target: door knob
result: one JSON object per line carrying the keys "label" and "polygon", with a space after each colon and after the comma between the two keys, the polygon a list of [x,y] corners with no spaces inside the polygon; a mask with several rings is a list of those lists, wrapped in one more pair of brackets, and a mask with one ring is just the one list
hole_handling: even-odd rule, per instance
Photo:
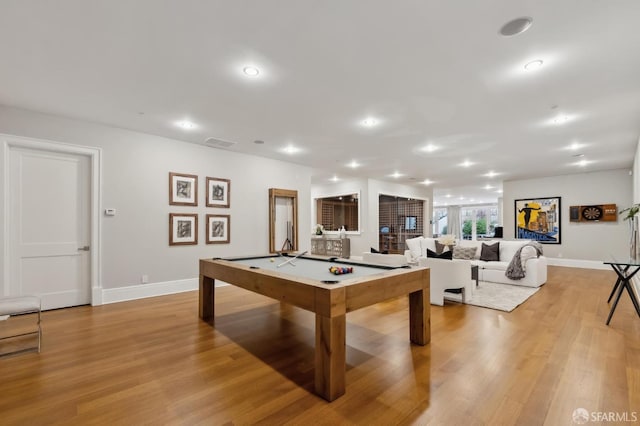
{"label": "door knob", "polygon": [[77,249],[79,251],[88,251],[90,250],[90,246],[84,246]]}

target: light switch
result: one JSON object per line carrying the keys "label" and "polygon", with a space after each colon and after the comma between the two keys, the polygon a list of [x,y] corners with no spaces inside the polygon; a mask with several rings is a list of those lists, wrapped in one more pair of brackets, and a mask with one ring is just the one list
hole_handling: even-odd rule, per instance
{"label": "light switch", "polygon": [[116,214],[116,209],[114,208],[109,208],[105,209],[105,215],[108,216],[115,216]]}

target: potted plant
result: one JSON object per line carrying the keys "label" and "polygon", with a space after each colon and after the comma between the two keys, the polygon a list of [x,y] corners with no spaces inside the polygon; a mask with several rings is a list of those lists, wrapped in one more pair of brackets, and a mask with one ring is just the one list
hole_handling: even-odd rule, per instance
{"label": "potted plant", "polygon": [[632,206],[622,210],[618,213],[621,215],[626,212],[627,214],[624,218],[624,220],[632,219],[636,217],[636,216],[640,210],[640,204],[634,204]]}
{"label": "potted plant", "polygon": [[637,203],[627,208],[620,211],[619,214],[621,215],[625,213],[624,220],[629,220],[630,234],[630,255],[631,259],[636,259],[638,255],[638,225],[637,216],[640,211],[640,204]]}

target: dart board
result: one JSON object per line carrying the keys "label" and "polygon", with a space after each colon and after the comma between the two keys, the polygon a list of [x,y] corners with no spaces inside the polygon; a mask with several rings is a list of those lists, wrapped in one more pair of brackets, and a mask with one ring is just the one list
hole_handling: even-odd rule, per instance
{"label": "dart board", "polygon": [[585,206],[583,207],[582,208],[581,215],[584,220],[589,221],[599,220],[602,218],[603,214],[603,210],[601,207],[597,206]]}
{"label": "dart board", "polygon": [[569,210],[570,222],[597,222],[601,221],[606,222],[613,221],[617,221],[617,208],[616,204],[602,204],[600,205],[570,206]]}

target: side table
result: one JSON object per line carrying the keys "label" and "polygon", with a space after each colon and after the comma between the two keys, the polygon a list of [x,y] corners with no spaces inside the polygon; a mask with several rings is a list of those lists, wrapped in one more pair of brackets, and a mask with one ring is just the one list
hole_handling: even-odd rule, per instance
{"label": "side table", "polygon": [[610,265],[618,277],[616,282],[611,292],[607,302],[610,302],[615,293],[615,299],[607,319],[606,324],[608,326],[623,292],[626,289],[639,317],[640,315],[640,304],[636,297],[632,288],[631,287],[631,280],[640,269],[640,260],[631,259],[627,261],[622,261],[612,260],[603,263]]}

